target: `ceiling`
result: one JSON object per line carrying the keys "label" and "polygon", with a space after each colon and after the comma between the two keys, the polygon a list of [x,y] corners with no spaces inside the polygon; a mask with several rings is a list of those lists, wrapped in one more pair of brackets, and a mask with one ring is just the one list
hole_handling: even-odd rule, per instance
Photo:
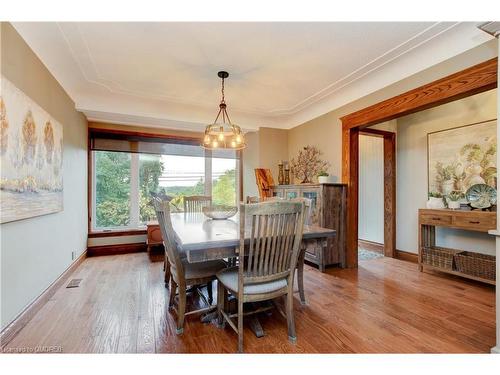
{"label": "ceiling", "polygon": [[216,74],[221,69],[231,73],[226,83],[226,100],[231,119],[247,130],[262,126],[290,128],[327,112],[489,40],[489,36],[477,29],[475,23],[429,22],[343,23],[155,23],[114,22],[79,23],[13,23],[17,30],[73,99],[77,108],[92,120],[198,130],[214,119],[220,97],[220,81]]}

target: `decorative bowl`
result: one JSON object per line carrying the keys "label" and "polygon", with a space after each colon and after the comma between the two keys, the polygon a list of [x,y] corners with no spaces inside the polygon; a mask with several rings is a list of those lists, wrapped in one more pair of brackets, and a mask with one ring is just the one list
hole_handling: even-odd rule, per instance
{"label": "decorative bowl", "polygon": [[202,208],[203,214],[208,217],[215,220],[222,220],[227,219],[233,216],[238,212],[238,208],[234,206],[220,205],[213,205],[207,206]]}
{"label": "decorative bowl", "polygon": [[466,200],[470,203],[471,207],[481,209],[490,207],[492,205],[496,204],[497,196],[496,190],[488,185],[484,184],[475,184],[468,189],[466,193]]}

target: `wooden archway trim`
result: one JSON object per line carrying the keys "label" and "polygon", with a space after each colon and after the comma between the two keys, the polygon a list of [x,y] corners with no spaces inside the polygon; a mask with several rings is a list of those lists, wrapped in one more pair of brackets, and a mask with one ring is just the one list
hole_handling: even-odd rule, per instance
{"label": "wooden archway trim", "polygon": [[371,106],[345,116],[341,118],[342,124],[349,128],[358,127],[365,127],[423,110],[440,105],[497,87],[497,58],[492,59],[459,72],[404,93]]}
{"label": "wooden archway trim", "polygon": [[[497,86],[497,59],[495,58],[422,86],[358,111],[345,116],[341,118],[342,124],[342,180],[348,185],[347,204],[346,267],[357,267],[358,229],[358,198],[359,164],[359,134],[363,128],[437,106],[498,87]],[[395,235],[393,242],[390,246],[395,247]],[[396,202],[390,202],[394,208]]]}

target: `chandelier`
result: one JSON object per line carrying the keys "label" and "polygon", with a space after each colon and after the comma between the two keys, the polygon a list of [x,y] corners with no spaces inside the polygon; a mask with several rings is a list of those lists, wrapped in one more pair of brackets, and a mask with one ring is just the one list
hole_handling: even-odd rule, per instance
{"label": "chandelier", "polygon": [[240,150],[246,147],[245,141],[241,129],[238,125],[231,123],[229,116],[226,110],[226,106],[224,92],[224,81],[229,75],[229,73],[225,71],[219,71],[218,76],[222,81],[221,89],[222,97],[219,106],[219,111],[215,120],[212,124],[206,126],[204,138],[202,146],[206,149],[229,149]]}

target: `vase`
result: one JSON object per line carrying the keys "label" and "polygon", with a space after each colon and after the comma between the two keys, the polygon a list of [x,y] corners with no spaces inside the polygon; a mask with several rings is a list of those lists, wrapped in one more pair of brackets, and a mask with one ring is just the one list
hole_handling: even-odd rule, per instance
{"label": "vase", "polygon": [[453,209],[459,209],[460,207],[460,203],[459,201],[455,201],[447,200],[448,208]]}
{"label": "vase", "polygon": [[285,185],[289,185],[290,183],[290,171],[287,167],[287,169],[285,169],[285,173],[284,182]]}

